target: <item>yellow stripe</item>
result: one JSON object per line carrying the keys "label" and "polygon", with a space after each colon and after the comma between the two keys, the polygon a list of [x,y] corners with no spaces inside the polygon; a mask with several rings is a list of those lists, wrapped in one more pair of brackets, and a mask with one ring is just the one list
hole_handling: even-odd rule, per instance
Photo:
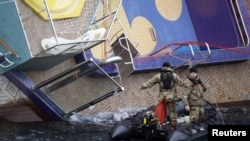
{"label": "yellow stripe", "polygon": [[[75,17],[81,16],[80,15],[85,3],[85,0],[47,0],[48,7],[50,11],[52,19],[59,19]],[[43,0],[24,0],[25,3],[30,7],[40,16],[45,20],[48,20],[47,11],[46,13],[44,2]]]}

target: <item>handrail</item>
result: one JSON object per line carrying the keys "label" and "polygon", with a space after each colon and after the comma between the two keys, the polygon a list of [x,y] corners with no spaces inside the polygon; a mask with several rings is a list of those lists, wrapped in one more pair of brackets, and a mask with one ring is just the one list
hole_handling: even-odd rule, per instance
{"label": "handrail", "polygon": [[[191,64],[188,65],[191,66],[195,66],[208,59],[211,55],[211,51],[208,43],[206,42],[201,42],[190,41],[186,42],[172,43],[166,45],[163,47],[149,54],[149,56],[152,56],[169,47],[170,46],[174,46],[172,45],[179,46],[175,48],[171,51],[174,51],[178,49],[184,45],[188,45],[190,48],[192,55],[192,57],[188,59],[187,59],[190,63],[195,57],[195,53],[193,49],[193,46],[191,45],[199,45],[203,46],[205,45],[207,49],[208,53],[208,56],[207,56],[193,65]],[[180,67],[186,64],[186,62],[183,63],[173,69],[181,68]]]}
{"label": "handrail", "polygon": [[[2,54],[0,51],[0,61],[1,59],[0,66],[4,68],[5,68],[9,67],[15,63],[9,60],[9,59],[5,57],[5,54]],[[2,63],[7,62],[8,64],[5,63],[5,65]]]}
{"label": "handrail", "polygon": [[195,64],[191,66],[193,67],[208,59],[211,55],[211,51],[209,46],[207,42],[205,42],[205,44],[207,48],[208,52],[208,56],[206,58],[202,58],[204,59],[199,61]]}
{"label": "handrail", "polygon": [[12,49],[4,40],[0,39],[0,44],[7,49],[10,53],[14,55],[15,57],[20,58],[20,56],[15,52],[16,51]]}
{"label": "handrail", "polygon": [[[56,76],[50,78],[32,87],[33,91],[34,89],[38,89],[55,81],[74,71],[91,62],[92,63],[96,66],[91,67],[88,69],[82,72],[79,72],[78,77],[82,76],[83,75],[89,74],[89,73],[93,72],[99,68],[100,70],[100,66],[102,66],[119,61],[121,61],[121,57],[117,56],[108,59],[98,64],[95,63],[91,57],[90,60],[88,60],[78,64],[72,68],[69,69],[56,75]],[[67,84],[73,80],[77,78],[70,76],[64,79],[64,81],[61,81],[49,87],[49,90],[53,91],[54,90]],[[119,85],[118,83],[117,85]]]}
{"label": "handrail", "polygon": [[74,110],[70,111],[70,112],[65,114],[64,116],[63,114],[63,118],[66,119],[68,118],[75,113],[79,112],[89,107],[94,105],[99,102],[108,98],[118,93],[119,92],[123,91],[123,88],[122,87],[118,87],[117,89],[110,92],[94,100],[87,103],[88,104],[83,105],[80,107]]}
{"label": "handrail", "polygon": [[242,14],[240,11],[239,4],[238,6],[238,1],[232,0],[230,0],[231,6],[232,7],[234,16],[236,20],[235,20],[237,24],[241,38],[243,42],[243,44],[245,47],[249,45],[249,37],[247,33],[246,32],[246,27],[243,21]]}
{"label": "handrail", "polygon": [[82,66],[92,61],[91,59],[89,60],[88,60],[78,64],[72,68],[69,69],[56,75],[55,76],[48,79],[32,87],[33,91],[34,89],[38,89],[46,85],[55,81],[60,78],[61,78],[71,72],[75,71],[75,70],[80,68]]}
{"label": "handrail", "polygon": [[[128,51],[130,51],[129,46],[127,39],[127,37],[120,37],[119,40],[119,42],[122,47],[123,48]],[[128,47],[127,49],[126,46],[122,44],[122,41],[120,40],[126,40],[126,45],[127,43]]]}
{"label": "handrail", "polygon": [[[188,44],[189,47],[191,51],[192,56],[188,59],[187,59],[189,62],[194,59],[194,53],[193,48],[191,44]],[[186,64],[186,62],[184,62],[178,66],[172,69],[175,69],[173,70],[177,69]],[[181,47],[182,46],[184,46],[182,45],[178,47],[175,49],[175,50]]]}
{"label": "handrail", "polygon": [[100,67],[97,66],[100,66],[101,67],[111,63],[121,61],[121,58],[113,57],[113,58],[105,60],[105,61],[98,64],[95,64],[93,60],[92,64],[93,62],[94,66],[92,66],[84,70],[79,72],[75,75],[72,76],[72,75],[65,78],[64,80],[52,85],[47,88],[49,92],[50,91],[53,91],[61,87],[66,85],[79,78],[82,76],[90,74],[94,72]]}

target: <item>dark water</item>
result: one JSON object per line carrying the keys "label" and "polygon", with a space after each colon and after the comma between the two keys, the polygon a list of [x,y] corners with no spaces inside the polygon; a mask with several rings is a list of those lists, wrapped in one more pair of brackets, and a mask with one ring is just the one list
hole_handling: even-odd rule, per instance
{"label": "dark water", "polygon": [[[67,122],[44,121],[42,122],[34,122],[16,123],[4,121],[0,121],[0,141],[110,141],[109,133],[114,125],[115,124],[92,123],[83,123],[85,122],[74,124]],[[235,107],[233,108],[226,108],[220,109],[220,115],[226,125],[228,124],[233,125],[246,125],[250,124],[250,108]],[[207,141],[207,137],[203,137],[195,141]]]}
{"label": "dark water", "polygon": [[83,124],[73,125],[66,122],[54,122],[50,121],[48,122],[35,122],[19,123],[15,123],[1,122],[0,140],[3,141],[108,141],[110,140],[108,134],[109,130],[110,132],[111,127],[106,125],[105,126],[101,125],[93,124]]}

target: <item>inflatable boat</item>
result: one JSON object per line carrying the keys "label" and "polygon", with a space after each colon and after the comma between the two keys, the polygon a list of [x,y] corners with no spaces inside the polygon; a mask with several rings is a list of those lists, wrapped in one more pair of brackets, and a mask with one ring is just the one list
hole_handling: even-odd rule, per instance
{"label": "inflatable boat", "polygon": [[[205,117],[203,121],[192,124],[188,124],[189,114],[185,109],[183,101],[180,99],[178,99],[176,105],[176,111],[178,115],[176,130],[172,130],[170,125],[168,121],[161,125],[154,111],[156,106],[152,106],[147,109],[137,113],[137,114],[132,117],[125,119],[120,122],[116,123],[114,127],[110,130],[110,137],[112,141],[125,141],[127,140],[140,141],[190,141],[205,137],[206,137],[207,133],[207,126],[211,124],[212,125],[219,124],[220,122],[215,108],[213,105],[206,101],[205,110]],[[167,113],[166,111],[166,115],[168,115]]]}

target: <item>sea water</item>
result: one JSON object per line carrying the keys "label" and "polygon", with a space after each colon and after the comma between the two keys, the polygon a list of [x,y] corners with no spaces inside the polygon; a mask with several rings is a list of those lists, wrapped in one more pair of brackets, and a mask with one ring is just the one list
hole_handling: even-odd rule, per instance
{"label": "sea water", "polygon": [[[71,116],[67,122],[56,121],[28,122],[16,123],[5,121],[0,121],[0,140],[3,141],[61,141],[59,140],[66,141],[109,141],[110,139],[109,133],[115,123],[132,116],[141,111],[147,109],[144,107],[139,108],[132,108],[122,109],[118,111],[112,112],[106,112],[95,114],[80,114],[76,113]],[[223,117],[224,124],[240,124],[242,125],[250,123],[250,108],[236,107],[234,108],[226,108],[220,109],[220,115],[222,119]],[[195,140],[197,141],[207,141],[207,137],[205,136],[201,138]]]}

